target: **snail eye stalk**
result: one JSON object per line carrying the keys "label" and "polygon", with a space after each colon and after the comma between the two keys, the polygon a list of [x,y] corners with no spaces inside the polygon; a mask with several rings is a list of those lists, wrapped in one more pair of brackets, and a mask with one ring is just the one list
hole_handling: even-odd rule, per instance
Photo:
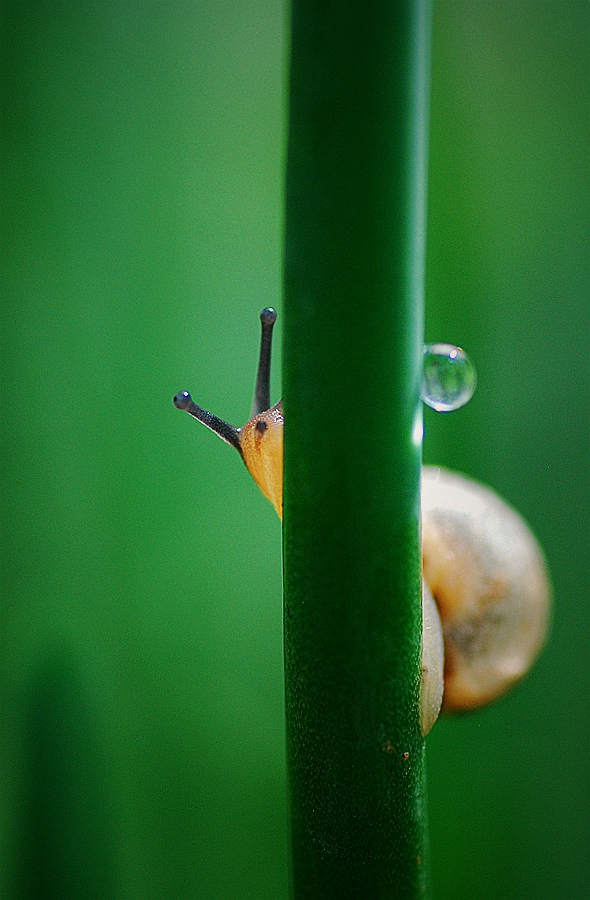
{"label": "snail eye stalk", "polygon": [[173,399],[174,406],[179,409],[184,410],[211,430],[227,443],[236,448],[242,456],[242,451],[240,443],[240,429],[235,427],[224,421],[195,404],[188,391],[184,391],[177,394]]}
{"label": "snail eye stalk", "polygon": [[276,311],[270,307],[265,309],[260,313],[261,329],[261,337],[259,358],[255,390],[251,414],[251,418],[269,409],[270,405],[270,378],[273,328],[277,317]]}

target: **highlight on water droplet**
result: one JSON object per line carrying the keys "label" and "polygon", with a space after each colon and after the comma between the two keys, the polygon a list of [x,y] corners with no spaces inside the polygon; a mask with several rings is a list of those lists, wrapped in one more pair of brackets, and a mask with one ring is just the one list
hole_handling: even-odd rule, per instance
{"label": "highlight on water droplet", "polygon": [[445,343],[424,344],[424,353],[421,398],[431,408],[439,412],[448,412],[461,408],[471,399],[476,387],[477,379],[475,367],[465,352],[459,347]]}

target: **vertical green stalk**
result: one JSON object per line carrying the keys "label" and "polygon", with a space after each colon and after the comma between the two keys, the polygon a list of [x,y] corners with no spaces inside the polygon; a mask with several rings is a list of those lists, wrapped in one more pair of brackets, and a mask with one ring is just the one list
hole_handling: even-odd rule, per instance
{"label": "vertical green stalk", "polygon": [[428,71],[430,12],[428,0],[293,0],[289,141],[287,175],[284,339],[285,495],[284,527],[287,748],[292,843],[293,895],[296,899],[424,897],[426,891],[424,761],[418,711],[421,620],[420,597],[419,484],[421,458],[419,385],[423,315]]}

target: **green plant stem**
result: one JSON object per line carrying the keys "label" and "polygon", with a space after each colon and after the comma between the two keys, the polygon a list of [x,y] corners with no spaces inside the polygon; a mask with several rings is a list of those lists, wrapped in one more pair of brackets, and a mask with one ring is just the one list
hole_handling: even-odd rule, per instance
{"label": "green plant stem", "polygon": [[421,458],[419,384],[422,345],[428,73],[430,10],[427,0],[327,2],[323,0],[293,0],[289,140],[287,176],[284,347],[285,462],[284,558],[287,748],[292,844],[292,886],[295,899],[424,897],[426,888],[424,760],[418,710],[421,620],[420,597],[419,484]]}

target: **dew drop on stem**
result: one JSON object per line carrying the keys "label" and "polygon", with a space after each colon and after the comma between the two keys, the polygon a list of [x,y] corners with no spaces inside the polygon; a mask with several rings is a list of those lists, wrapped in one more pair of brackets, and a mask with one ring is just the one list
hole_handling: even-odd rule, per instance
{"label": "dew drop on stem", "polygon": [[424,344],[423,372],[422,377],[421,398],[430,407],[439,412],[447,412],[462,408],[471,398],[475,390],[477,379],[475,367],[468,356],[460,347],[445,343]]}

